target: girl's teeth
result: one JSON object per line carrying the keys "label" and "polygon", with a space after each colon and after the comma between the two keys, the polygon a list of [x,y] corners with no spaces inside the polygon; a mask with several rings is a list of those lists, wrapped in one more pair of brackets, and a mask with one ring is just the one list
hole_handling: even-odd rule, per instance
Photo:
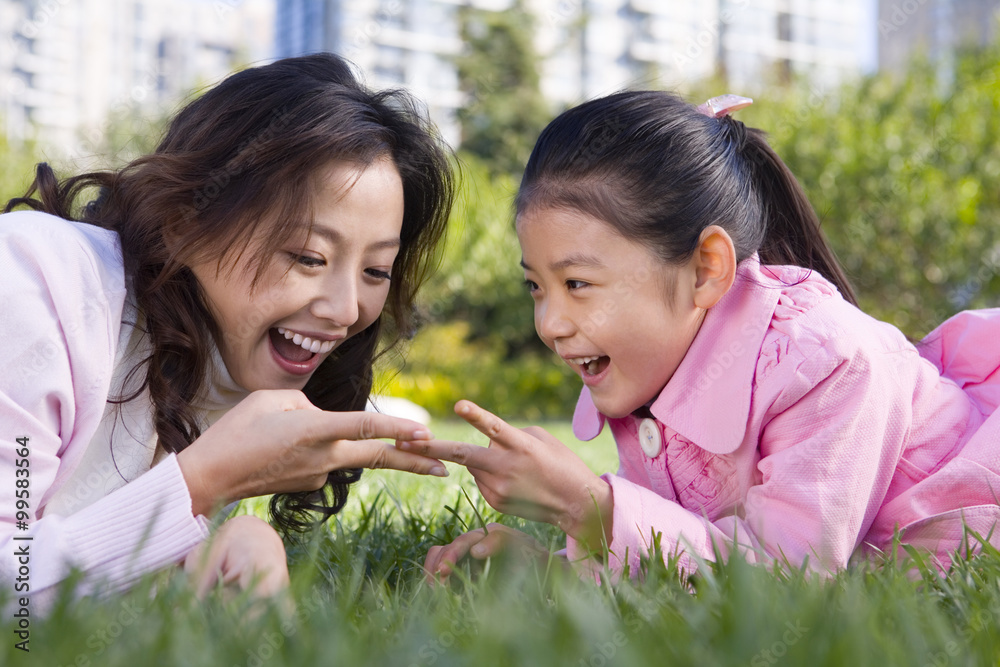
{"label": "girl's teeth", "polygon": [[277,331],[287,339],[292,341],[304,349],[314,353],[325,353],[331,351],[335,344],[335,341],[328,341],[314,340],[308,337],[293,332],[278,326]]}
{"label": "girl's teeth", "polygon": [[593,375],[598,372],[598,362],[596,358],[586,363],[586,370],[588,374]]}

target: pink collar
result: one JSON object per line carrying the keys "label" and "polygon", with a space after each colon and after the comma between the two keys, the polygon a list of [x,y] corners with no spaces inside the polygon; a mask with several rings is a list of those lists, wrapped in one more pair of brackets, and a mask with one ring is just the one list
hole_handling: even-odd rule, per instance
{"label": "pink collar", "polygon": [[[693,443],[712,453],[723,454],[735,451],[743,441],[749,418],[753,380],[761,346],[782,289],[787,283],[779,267],[762,267],[754,254],[739,264],[734,285],[724,297],[708,311],[696,337],[677,370],[650,407],[653,416]],[[574,414],[573,427],[575,435],[582,440],[591,440],[602,431],[606,419],[594,406],[588,389],[584,386]],[[799,276],[790,276],[793,282]]]}

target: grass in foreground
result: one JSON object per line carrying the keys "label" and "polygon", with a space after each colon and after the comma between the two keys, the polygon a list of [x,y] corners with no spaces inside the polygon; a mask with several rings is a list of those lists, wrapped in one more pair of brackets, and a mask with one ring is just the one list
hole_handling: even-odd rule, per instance
{"label": "grass in foreground", "polygon": [[[997,665],[1000,654],[1000,555],[994,550],[959,564],[943,579],[924,563],[862,564],[825,581],[785,567],[772,572],[736,559],[707,567],[690,581],[654,562],[644,582],[597,586],[553,566],[519,567],[500,561],[463,569],[448,587],[428,587],[419,566],[429,545],[450,539],[479,520],[458,487],[398,484],[398,474],[382,473],[371,477],[331,529],[292,549],[294,610],[276,605],[256,606],[240,596],[197,602],[178,576],[151,580],[128,595],[106,600],[62,601],[48,618],[32,618],[30,654],[14,649],[16,624],[7,614],[1,623],[0,664],[67,665],[303,666],[308,665],[465,665],[556,664],[596,667],[611,665],[934,665]],[[471,482],[455,473],[451,484],[465,484],[478,512],[490,521],[498,516],[483,504]],[[558,548],[555,531],[505,518]]]}

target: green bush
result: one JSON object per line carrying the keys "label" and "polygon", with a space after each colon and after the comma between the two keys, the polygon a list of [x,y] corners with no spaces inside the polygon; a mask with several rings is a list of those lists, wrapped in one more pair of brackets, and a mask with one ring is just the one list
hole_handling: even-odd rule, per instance
{"label": "green bush", "polygon": [[535,334],[532,321],[532,301],[524,285],[523,271],[519,265],[520,251],[514,228],[513,201],[517,185],[512,176],[491,175],[487,166],[474,156],[464,154],[458,167],[461,185],[452,215],[439,269],[422,291],[420,297],[427,320],[434,323],[462,320],[468,324],[469,334],[473,339],[493,338],[501,341],[506,355],[515,355],[525,349],[544,350]]}
{"label": "green bush", "polygon": [[[36,156],[36,146],[31,142],[21,144],[8,141],[4,135],[0,132],[0,211],[9,199],[23,196],[33,179],[35,162],[43,161],[43,158]],[[0,126],[4,119],[0,118]]]}
{"label": "green bush", "polygon": [[829,96],[818,95],[805,84],[791,90],[772,90],[739,117],[748,124],[769,131],[772,145],[801,181],[855,287],[863,309],[918,338],[959,309],[995,306],[1000,289],[1000,47],[983,51],[968,51],[957,58],[951,81],[940,79],[940,70],[930,63],[915,62],[904,77],[875,76],[847,86]]}

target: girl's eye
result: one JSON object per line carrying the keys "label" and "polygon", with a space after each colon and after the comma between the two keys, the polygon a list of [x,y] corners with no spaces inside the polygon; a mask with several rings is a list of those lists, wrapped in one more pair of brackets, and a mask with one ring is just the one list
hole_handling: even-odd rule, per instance
{"label": "girl's eye", "polygon": [[392,279],[390,273],[379,269],[370,268],[365,270],[365,273],[371,277],[381,281],[388,281]]}
{"label": "girl's eye", "polygon": [[530,294],[536,291],[540,288],[534,281],[525,279],[524,284]]}
{"label": "girl's eye", "polygon": [[567,288],[572,291],[587,286],[587,282],[576,280],[567,280],[566,283]]}

